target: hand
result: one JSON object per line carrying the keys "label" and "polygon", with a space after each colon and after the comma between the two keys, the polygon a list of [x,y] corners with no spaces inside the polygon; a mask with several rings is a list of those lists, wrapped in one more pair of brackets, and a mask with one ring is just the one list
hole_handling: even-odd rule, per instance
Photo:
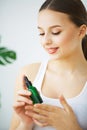
{"label": "hand", "polygon": [[[28,125],[31,124],[33,124],[33,122],[32,118],[26,115],[26,110],[25,109],[26,105],[29,105],[30,107],[34,105],[33,104],[30,98],[31,94],[31,92],[27,90],[27,88],[24,83],[24,79],[23,81],[23,89],[18,91],[17,94],[17,98],[13,106],[14,109],[18,116],[21,118],[22,122]],[[31,111],[33,110],[29,111],[29,113],[33,112]]]}
{"label": "hand", "polygon": [[[33,108],[32,108],[34,112],[36,112],[36,114],[34,113],[29,113],[27,112],[28,115],[32,117],[37,125],[42,126],[51,126],[55,128],[57,129],[55,130],[81,130],[81,129],[78,123],[75,115],[72,109],[67,103],[64,97],[62,96],[58,99],[60,99],[60,103],[62,104],[63,108],[62,108],[55,106],[44,104],[35,104]],[[27,107],[26,105],[26,109],[29,109],[28,105]]]}

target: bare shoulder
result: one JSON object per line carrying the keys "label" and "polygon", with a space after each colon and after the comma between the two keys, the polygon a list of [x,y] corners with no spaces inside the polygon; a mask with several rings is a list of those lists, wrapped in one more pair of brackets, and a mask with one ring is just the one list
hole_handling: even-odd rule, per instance
{"label": "bare shoulder", "polygon": [[28,65],[27,65],[21,68],[18,74],[16,81],[16,85],[17,89],[16,90],[20,89],[23,85],[22,82],[23,84],[23,77],[24,75],[28,77],[31,82],[33,82],[37,74],[41,63],[33,63]]}
{"label": "bare shoulder", "polygon": [[42,63],[34,63],[27,65],[22,68],[21,71],[22,76],[24,74],[25,75],[33,82],[37,74],[40,67],[40,64]]}

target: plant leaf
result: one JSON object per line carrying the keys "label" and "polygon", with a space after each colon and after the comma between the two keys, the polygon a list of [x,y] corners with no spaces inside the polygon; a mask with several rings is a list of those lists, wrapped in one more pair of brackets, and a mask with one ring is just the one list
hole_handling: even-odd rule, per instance
{"label": "plant leaf", "polygon": [[12,50],[9,50],[5,47],[0,47],[0,63],[1,65],[5,65],[5,64],[9,63],[9,64],[13,62],[12,60],[16,60],[16,52]]}
{"label": "plant leaf", "polygon": [[0,52],[2,52],[8,49],[5,47],[0,47]]}
{"label": "plant leaf", "polygon": [[0,65],[5,65],[5,63],[3,63],[0,59]]}

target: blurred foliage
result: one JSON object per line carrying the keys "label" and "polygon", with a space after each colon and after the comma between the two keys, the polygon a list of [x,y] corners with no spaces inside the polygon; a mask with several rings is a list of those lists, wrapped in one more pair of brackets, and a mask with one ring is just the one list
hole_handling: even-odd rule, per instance
{"label": "blurred foliage", "polygon": [[0,47],[0,65],[5,65],[13,63],[13,61],[15,61],[17,57],[16,56],[16,52],[5,47]]}

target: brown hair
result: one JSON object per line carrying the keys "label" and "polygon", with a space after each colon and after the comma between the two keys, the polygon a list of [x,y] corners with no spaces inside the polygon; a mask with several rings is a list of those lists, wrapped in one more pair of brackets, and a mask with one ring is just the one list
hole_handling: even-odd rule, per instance
{"label": "brown hair", "polygon": [[[86,9],[81,0],[46,0],[43,4],[39,10],[39,12],[45,9],[49,9],[51,10],[60,12],[68,14],[73,23],[77,25],[79,27],[84,24],[87,26],[87,13]],[[84,55],[87,61],[87,36],[86,34],[82,41],[82,48]]]}

